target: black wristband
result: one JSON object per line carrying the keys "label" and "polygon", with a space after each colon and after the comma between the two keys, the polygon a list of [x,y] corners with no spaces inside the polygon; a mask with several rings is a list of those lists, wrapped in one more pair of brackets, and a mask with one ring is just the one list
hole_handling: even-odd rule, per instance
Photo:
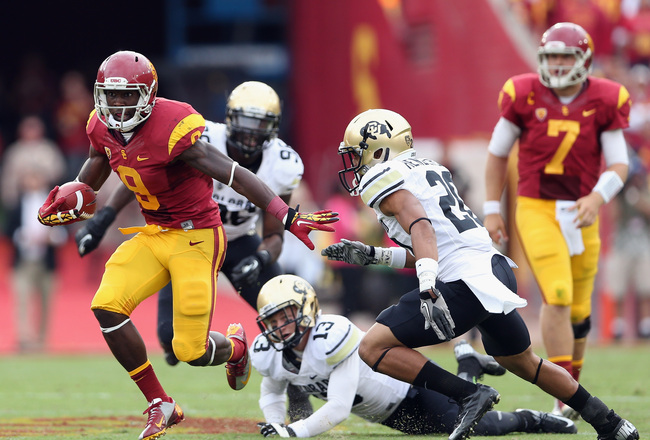
{"label": "black wristband", "polygon": [[436,292],[437,289],[428,289],[430,290],[421,291],[419,295],[422,300],[432,299],[434,303],[438,298],[438,294]]}
{"label": "black wristband", "polygon": [[105,206],[105,207],[101,209],[95,214],[94,219],[97,224],[105,229],[114,221],[116,217],[116,213],[115,209],[109,206]]}
{"label": "black wristband", "polygon": [[255,255],[257,255],[256,256],[260,262],[261,267],[264,267],[269,264],[271,260],[271,256],[268,250],[258,250]]}
{"label": "black wristband", "polygon": [[287,214],[287,216],[284,227],[285,230],[290,230],[290,228],[297,214],[296,210],[290,207],[289,208]]}

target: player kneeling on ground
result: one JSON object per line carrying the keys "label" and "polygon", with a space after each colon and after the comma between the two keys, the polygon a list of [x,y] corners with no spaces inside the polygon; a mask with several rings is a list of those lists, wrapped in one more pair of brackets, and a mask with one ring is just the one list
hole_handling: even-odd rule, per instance
{"label": "player kneeling on ground", "polygon": [[[442,394],[406,383],[373,371],[359,358],[358,347],[364,333],[345,317],[338,315],[321,315],[316,294],[311,285],[301,278],[293,275],[280,275],[267,282],[262,288],[258,297],[258,323],[262,331],[252,344],[251,363],[263,377],[259,402],[266,421],[258,424],[264,436],[277,435],[284,437],[312,437],[327,431],[348,418],[353,413],[371,422],[380,423],[408,434],[452,433],[459,410],[458,405]],[[501,435],[514,432],[576,433],[576,426],[572,421],[563,417],[526,409],[513,412],[489,411],[478,423],[474,431],[479,435]],[[459,375],[473,382],[484,374],[502,375],[506,371],[490,356],[479,354],[465,341],[460,341],[455,348]],[[285,425],[285,393],[290,383],[303,391],[328,402],[307,418]]]}

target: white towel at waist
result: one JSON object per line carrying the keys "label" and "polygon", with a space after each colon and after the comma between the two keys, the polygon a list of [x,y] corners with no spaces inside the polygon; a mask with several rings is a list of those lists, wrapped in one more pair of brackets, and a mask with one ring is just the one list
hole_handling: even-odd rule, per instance
{"label": "white towel at waist", "polygon": [[[464,264],[456,268],[455,273],[449,275],[446,279],[441,277],[441,280],[447,282],[459,279],[465,282],[486,310],[491,313],[503,313],[507,314],[516,308],[526,307],[527,301],[520,297],[505,286],[492,272],[492,256],[496,254],[500,254],[496,249],[492,248],[490,252],[478,252],[473,255],[467,253],[463,258]],[[510,267],[515,268],[518,266],[509,258],[504,256],[507,260]]]}
{"label": "white towel at waist", "polygon": [[487,311],[491,313],[503,313],[507,314],[517,308],[521,308],[527,306],[527,301],[510,290],[497,278],[491,274],[483,274],[462,279],[476,296]]}
{"label": "white towel at waist", "polygon": [[574,221],[577,215],[576,210],[570,211],[568,210],[575,205],[575,201],[570,201],[556,200],[556,219],[559,223],[563,235],[567,244],[569,250],[570,256],[579,255],[583,253],[585,249],[582,237],[582,230],[578,227]]}

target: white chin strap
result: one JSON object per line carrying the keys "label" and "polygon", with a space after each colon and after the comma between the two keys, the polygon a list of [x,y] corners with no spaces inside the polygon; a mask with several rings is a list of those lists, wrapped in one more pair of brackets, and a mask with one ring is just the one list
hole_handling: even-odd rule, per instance
{"label": "white chin strap", "polygon": [[108,117],[108,123],[111,128],[126,132],[130,131],[136,127],[140,121],[136,114],[128,120],[124,121],[120,121],[116,120],[112,114]]}

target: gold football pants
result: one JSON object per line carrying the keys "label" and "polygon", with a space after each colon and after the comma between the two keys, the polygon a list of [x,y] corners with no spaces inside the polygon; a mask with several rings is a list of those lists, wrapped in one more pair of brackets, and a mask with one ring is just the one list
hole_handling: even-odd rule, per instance
{"label": "gold football pants", "polygon": [[172,345],[177,358],[182,361],[189,362],[202,356],[206,349],[206,343],[215,304],[218,272],[223,262],[227,245],[223,228],[190,230],[174,229],[162,229],[155,225],[139,228],[128,228],[122,232],[129,233],[139,231],[137,235],[121,244],[107,262],[103,278],[92,302],[91,309],[100,309],[130,315],[141,302],[165,286],[171,279],[173,292],[173,320],[174,336]]}
{"label": "gold football pants", "polygon": [[517,200],[516,213],[516,223],[519,236],[529,264],[541,291],[545,302],[552,305],[571,306],[571,323],[580,323],[591,314],[591,300],[598,263],[600,249],[599,224],[598,218],[591,226],[580,228],[585,249],[582,254],[570,256],[568,247],[556,217],[556,205],[555,200],[538,199],[519,196]]}

